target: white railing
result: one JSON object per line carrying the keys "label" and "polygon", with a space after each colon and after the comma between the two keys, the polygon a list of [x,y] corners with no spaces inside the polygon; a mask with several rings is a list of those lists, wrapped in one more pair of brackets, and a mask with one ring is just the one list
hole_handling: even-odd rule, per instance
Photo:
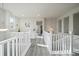
{"label": "white railing", "polygon": [[73,53],[79,53],[79,35],[73,35]]}
{"label": "white railing", "polygon": [[52,49],[52,34],[44,31],[43,35],[44,37],[45,44],[47,45],[48,50],[50,53],[51,55]]}
{"label": "white railing", "polygon": [[71,44],[72,40],[72,35],[68,34],[63,33],[65,34],[59,33],[56,34],[52,34],[52,52],[53,50],[52,54],[53,53],[66,54],[71,54],[72,52],[72,42]]}
{"label": "white railing", "polygon": [[24,32],[18,32],[14,33],[10,33],[12,34],[15,35],[10,38],[5,40],[4,40],[0,42],[0,56],[4,56],[6,53],[6,56],[24,56],[29,48],[31,44],[30,39],[30,35],[28,31],[28,33]]}
{"label": "white railing", "polygon": [[49,52],[52,54],[52,53],[55,54],[71,54],[72,52],[72,35],[71,34],[67,34],[63,33],[65,34],[59,33],[55,34],[46,32],[44,32],[44,38],[45,42],[48,47]]}

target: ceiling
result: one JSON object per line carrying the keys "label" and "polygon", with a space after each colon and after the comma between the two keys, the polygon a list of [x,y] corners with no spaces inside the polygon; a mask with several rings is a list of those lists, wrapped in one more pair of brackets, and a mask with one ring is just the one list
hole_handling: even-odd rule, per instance
{"label": "ceiling", "polygon": [[13,14],[19,17],[52,17],[56,18],[62,15],[72,9],[77,7],[78,5],[79,7],[79,4],[75,3],[4,3],[4,8],[11,11]]}

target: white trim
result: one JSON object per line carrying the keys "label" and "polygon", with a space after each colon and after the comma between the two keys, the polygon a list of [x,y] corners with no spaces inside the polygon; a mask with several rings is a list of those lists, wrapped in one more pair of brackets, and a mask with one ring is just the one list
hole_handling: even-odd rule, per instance
{"label": "white trim", "polygon": [[3,56],[4,55],[4,51],[2,50],[4,50],[3,45],[0,45],[0,56]]}

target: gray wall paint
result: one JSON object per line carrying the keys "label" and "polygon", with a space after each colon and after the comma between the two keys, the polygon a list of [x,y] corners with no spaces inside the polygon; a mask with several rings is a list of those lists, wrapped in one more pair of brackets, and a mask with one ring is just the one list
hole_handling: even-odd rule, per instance
{"label": "gray wall paint", "polygon": [[77,14],[76,12],[73,16],[73,31],[75,35],[79,35],[79,11]]}
{"label": "gray wall paint", "polygon": [[58,23],[58,32],[62,32],[62,20],[59,20]]}
{"label": "gray wall paint", "polygon": [[65,17],[64,20],[64,33],[68,33],[69,31],[69,17]]}

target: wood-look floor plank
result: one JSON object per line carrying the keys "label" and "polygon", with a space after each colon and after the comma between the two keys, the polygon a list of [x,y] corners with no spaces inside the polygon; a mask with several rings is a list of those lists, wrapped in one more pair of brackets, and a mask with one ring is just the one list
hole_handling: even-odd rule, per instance
{"label": "wood-look floor plank", "polygon": [[36,45],[39,44],[45,44],[44,40],[42,39],[34,39],[36,40],[32,40],[32,45],[26,54],[26,56],[50,56],[50,55],[46,47],[38,46]]}
{"label": "wood-look floor plank", "polygon": [[40,47],[38,45],[37,50],[36,56],[40,56]]}

